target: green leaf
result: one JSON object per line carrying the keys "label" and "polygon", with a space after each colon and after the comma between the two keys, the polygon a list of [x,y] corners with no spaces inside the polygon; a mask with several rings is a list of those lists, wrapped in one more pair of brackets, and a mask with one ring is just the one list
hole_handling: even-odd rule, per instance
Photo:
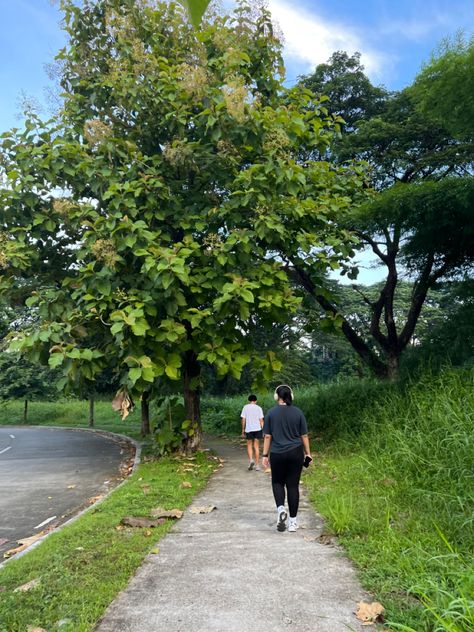
{"label": "green leaf", "polygon": [[165,372],[168,377],[175,380],[178,379],[178,372],[177,368],[173,366],[168,364],[165,368]]}
{"label": "green leaf", "polygon": [[62,364],[62,363],[64,359],[64,355],[61,353],[55,353],[49,356],[48,364],[51,368],[55,368]]}
{"label": "green leaf", "polygon": [[132,384],[133,386],[142,375],[142,368],[138,367],[133,367],[135,368],[130,369],[128,373],[129,380],[133,383]]}
{"label": "green leaf", "polygon": [[195,29],[198,29],[200,25],[202,17],[208,6],[211,0],[180,0],[182,5],[187,9],[190,19]]}
{"label": "green leaf", "polygon": [[146,332],[150,329],[150,327],[147,321],[143,319],[140,319],[134,323],[131,327],[134,334],[138,336],[144,336]]}

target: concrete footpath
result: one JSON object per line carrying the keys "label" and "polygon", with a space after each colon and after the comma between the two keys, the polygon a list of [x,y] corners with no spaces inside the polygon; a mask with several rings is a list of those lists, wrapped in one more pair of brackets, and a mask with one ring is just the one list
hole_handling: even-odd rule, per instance
{"label": "concrete footpath", "polygon": [[335,544],[325,544],[318,539],[322,532],[322,519],[314,513],[303,493],[298,516],[299,528],[296,533],[276,532],[276,513],[271,488],[270,473],[247,471],[247,457],[244,448],[208,440],[205,444],[225,459],[224,467],[214,475],[206,489],[194,499],[192,506],[216,506],[215,510],[207,514],[193,514],[188,511],[159,544],[159,553],[149,555],[129,585],[110,606],[95,632],[287,632],[291,630],[310,632],[346,632],[350,630],[368,630],[354,616],[359,601],[371,601],[359,585],[349,562]]}

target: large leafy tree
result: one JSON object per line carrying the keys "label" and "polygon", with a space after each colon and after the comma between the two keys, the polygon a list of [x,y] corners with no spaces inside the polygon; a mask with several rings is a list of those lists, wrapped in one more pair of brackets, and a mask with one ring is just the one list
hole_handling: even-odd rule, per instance
{"label": "large leafy tree", "polygon": [[439,50],[423,68],[416,80],[414,87],[414,94],[418,107],[424,115],[441,123],[455,138],[473,140],[474,131],[474,38],[467,39],[460,37],[453,41],[447,40]]}
{"label": "large leafy tree", "polygon": [[[422,88],[415,82],[413,87],[398,93],[387,94],[380,103],[381,94],[367,88],[367,99],[361,99],[356,119],[351,99],[347,101],[347,116],[352,125],[336,145],[332,158],[338,163],[355,158],[367,161],[372,169],[372,185],[379,194],[341,220],[358,236],[360,245],[370,249],[387,274],[375,300],[356,285],[355,290],[361,302],[370,308],[370,321],[366,328],[363,323],[354,324],[340,303],[319,292],[310,268],[298,261],[294,266],[296,275],[305,290],[315,298],[325,313],[338,320],[344,334],[362,359],[378,376],[394,378],[398,375],[400,358],[412,339],[430,289],[439,281],[470,270],[474,259],[473,243],[474,225],[473,203],[474,186],[471,175],[474,154],[472,144],[467,137],[455,138],[440,120],[420,113],[419,92]],[[396,317],[395,310],[400,279],[407,276],[412,283],[410,302],[403,321]],[[352,73],[348,58],[341,68],[340,59],[333,60],[333,71],[341,73],[345,85],[352,77],[357,87],[361,85],[358,73]],[[378,113],[367,116],[371,109],[364,103],[372,101]],[[344,118],[345,113],[339,102],[336,106],[336,113]],[[318,70],[315,74],[320,86],[321,74]],[[332,89],[334,78],[329,79],[328,90]],[[463,87],[459,84],[460,98]]]}
{"label": "large leafy tree", "polygon": [[[325,149],[333,133],[333,120],[322,113],[313,94],[302,87],[284,91],[279,41],[274,37],[269,12],[240,3],[233,17],[217,17],[196,32],[187,22],[180,6],[173,3],[140,3],[130,0],[87,0],[77,7],[71,0],[63,3],[69,43],[59,55],[64,102],[59,118],[46,124],[31,116],[24,128],[2,135],[2,178],[9,183],[1,190],[1,286],[6,296],[41,268],[48,272],[25,301],[38,310],[41,326],[17,336],[15,346],[63,369],[68,379],[92,381],[108,367],[114,367],[124,387],[148,400],[159,379],[181,380],[189,429],[188,447],[198,446],[200,435],[199,399],[202,362],[214,365],[221,376],[228,372],[237,377],[254,352],[248,333],[255,313],[263,326],[270,327],[297,307],[299,300],[292,291],[281,254],[282,245],[307,253],[316,269],[322,269],[339,256],[347,233],[336,231],[332,219],[351,203],[347,193],[359,189],[359,180],[350,173],[334,171],[328,164],[298,161],[299,148]],[[280,366],[272,352],[254,360],[267,378]]]}

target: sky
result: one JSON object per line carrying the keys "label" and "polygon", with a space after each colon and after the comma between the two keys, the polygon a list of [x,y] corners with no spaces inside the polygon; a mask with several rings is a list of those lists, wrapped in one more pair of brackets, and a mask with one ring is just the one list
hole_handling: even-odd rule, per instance
{"label": "sky", "polygon": [[[474,0],[367,0],[268,0],[269,7],[283,32],[285,44],[286,81],[291,86],[300,74],[311,73],[316,65],[326,61],[335,50],[360,51],[366,71],[373,83],[385,85],[390,90],[400,89],[410,84],[422,66],[445,37],[454,37],[459,30],[470,36],[474,31]],[[53,61],[55,53],[65,44],[65,36],[61,29],[59,3],[53,0],[0,0],[0,133],[21,123],[20,104],[24,96],[43,105],[43,113],[48,114],[47,88],[50,83],[45,66]],[[223,0],[224,6],[232,5],[232,0]]]}

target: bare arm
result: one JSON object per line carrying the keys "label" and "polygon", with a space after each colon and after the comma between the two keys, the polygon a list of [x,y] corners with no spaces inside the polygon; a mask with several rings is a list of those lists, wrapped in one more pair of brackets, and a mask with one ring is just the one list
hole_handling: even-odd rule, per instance
{"label": "bare arm", "polygon": [[262,457],[262,464],[264,468],[267,468],[269,464],[269,453],[272,439],[272,435],[270,435],[266,434],[264,437],[264,441]]}
{"label": "bare arm", "polygon": [[311,453],[309,439],[307,434],[301,436],[301,440],[304,448],[305,456],[311,456]]}
{"label": "bare arm", "polygon": [[245,436],[245,429],[246,421],[244,417],[241,418],[242,428],[242,436]]}

